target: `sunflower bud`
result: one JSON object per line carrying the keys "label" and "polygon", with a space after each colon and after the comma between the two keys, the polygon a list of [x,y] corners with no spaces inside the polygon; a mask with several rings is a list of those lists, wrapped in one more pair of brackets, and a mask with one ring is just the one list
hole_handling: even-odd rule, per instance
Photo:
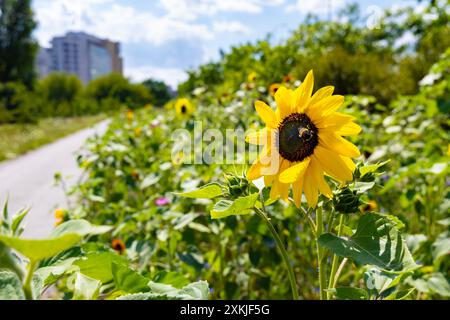
{"label": "sunflower bud", "polygon": [[225,180],[227,184],[228,191],[231,197],[234,198],[245,195],[249,195],[249,187],[250,185],[248,181],[245,177],[238,176],[233,174],[226,174],[225,176]]}
{"label": "sunflower bud", "polygon": [[346,187],[338,191],[333,199],[333,204],[336,211],[342,213],[348,214],[357,212],[359,207],[361,203],[360,198],[357,191],[353,191]]}

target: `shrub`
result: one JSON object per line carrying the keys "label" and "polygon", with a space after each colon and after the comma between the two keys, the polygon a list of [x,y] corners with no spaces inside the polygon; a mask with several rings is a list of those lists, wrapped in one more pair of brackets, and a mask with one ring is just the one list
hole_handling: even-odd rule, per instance
{"label": "shrub", "polygon": [[83,85],[80,79],[76,75],[72,75],[60,73],[53,73],[38,82],[36,90],[40,101],[39,110],[41,116],[63,116],[80,115],[82,112],[78,109],[77,105],[83,90]]}
{"label": "shrub", "polygon": [[23,84],[15,82],[8,82],[4,83],[0,83],[0,123],[18,123],[31,122],[35,121],[35,107],[32,103],[33,99],[32,95]]}
{"label": "shrub", "polygon": [[119,74],[115,73],[94,79],[86,86],[86,98],[95,100],[100,106],[107,100],[109,101],[113,100],[118,102],[118,104],[126,104],[130,108],[134,109],[142,106],[149,102],[151,98],[150,94],[145,86],[140,84],[131,84],[128,79]]}

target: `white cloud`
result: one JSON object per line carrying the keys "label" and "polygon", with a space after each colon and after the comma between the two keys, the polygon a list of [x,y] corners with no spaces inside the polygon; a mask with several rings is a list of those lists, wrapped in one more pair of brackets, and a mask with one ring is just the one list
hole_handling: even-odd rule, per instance
{"label": "white cloud", "polygon": [[99,36],[108,37],[114,36],[114,40],[125,42],[145,42],[157,45],[176,39],[198,39],[207,40],[213,38],[214,34],[210,31],[206,25],[198,23],[191,23],[166,16],[159,17],[147,11],[141,12],[132,7],[115,4],[113,0],[80,0],[76,1],[66,0],[54,0],[50,2],[46,1],[37,2],[35,9],[39,24],[39,28],[36,34],[41,44],[47,44],[57,31],[60,35],[70,30],[84,30]]}
{"label": "white cloud", "polygon": [[286,8],[288,12],[298,11],[303,14],[312,14],[321,15],[328,14],[330,11],[333,12],[343,7],[347,2],[347,0],[326,0],[328,1],[320,0],[297,0],[296,3],[291,5]]}
{"label": "white cloud", "polygon": [[148,66],[135,67],[126,69],[126,76],[130,78],[133,82],[141,82],[145,80],[150,78],[162,81],[169,85],[176,90],[178,84],[183,81],[187,80],[188,76],[184,70],[176,68],[168,68],[153,66],[148,65]]}
{"label": "white cloud", "polygon": [[222,33],[236,33],[245,34],[247,35],[251,33],[251,29],[245,25],[238,21],[215,21],[213,24],[213,28],[215,32]]}
{"label": "white cloud", "polygon": [[212,16],[222,12],[238,12],[254,14],[259,13],[263,10],[264,7],[271,6],[277,6],[283,4],[286,0],[159,0],[160,4],[167,12],[169,16],[174,18],[192,21],[197,19],[200,16]]}

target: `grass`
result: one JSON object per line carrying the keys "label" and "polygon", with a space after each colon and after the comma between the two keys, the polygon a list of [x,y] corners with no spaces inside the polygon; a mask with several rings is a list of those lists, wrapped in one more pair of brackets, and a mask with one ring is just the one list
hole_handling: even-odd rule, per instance
{"label": "grass", "polygon": [[12,159],[20,155],[75,132],[93,125],[105,119],[106,115],[101,114],[99,115],[64,118],[49,118],[40,120],[35,124],[10,124],[0,125],[0,161]]}

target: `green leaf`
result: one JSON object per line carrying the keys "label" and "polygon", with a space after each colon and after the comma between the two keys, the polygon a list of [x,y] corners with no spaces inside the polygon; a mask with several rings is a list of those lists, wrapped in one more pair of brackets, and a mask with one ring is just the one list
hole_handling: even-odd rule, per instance
{"label": "green leaf", "polygon": [[0,241],[19,252],[30,259],[33,263],[46,258],[49,258],[62,251],[68,249],[78,243],[82,238],[79,234],[66,234],[55,238],[38,240],[22,239],[14,237],[9,237],[0,235]]}
{"label": "green leaf", "polygon": [[71,220],[64,223],[55,228],[52,232],[50,236],[53,238],[68,234],[77,234],[83,237],[87,235],[97,235],[105,233],[110,231],[114,228],[111,226],[99,226],[93,225],[89,222],[80,218],[79,220]]}
{"label": "green leaf", "polygon": [[103,283],[106,283],[113,280],[112,267],[112,263],[114,262],[118,264],[126,264],[127,262],[125,258],[113,253],[109,252],[102,252],[100,253],[89,253],[84,257],[74,262],[73,264],[79,267],[81,273],[87,276],[100,281]]}
{"label": "green leaf", "polygon": [[95,300],[98,296],[101,284],[101,282],[95,279],[86,276],[80,273],[77,273],[75,282],[74,287],[73,300]]}
{"label": "green leaf", "polygon": [[350,287],[340,287],[330,290],[335,294],[338,299],[345,300],[368,300],[369,296],[366,290],[358,288]]}
{"label": "green leaf", "polygon": [[158,283],[167,284],[172,286],[176,288],[181,288],[186,285],[189,284],[189,280],[183,275],[176,272],[161,271],[154,277],[153,281]]}
{"label": "green leaf", "polygon": [[351,189],[356,191],[361,194],[362,193],[364,193],[371,189],[375,186],[375,182],[356,182],[352,187]]}
{"label": "green leaf", "polygon": [[196,219],[199,215],[200,214],[188,213],[186,214],[184,214],[178,218],[173,220],[174,230],[179,230],[183,228]]}
{"label": "green leaf", "polygon": [[432,245],[431,249],[435,267],[436,266],[439,266],[440,263],[444,257],[448,257],[450,252],[450,238],[448,238],[444,233],[444,236],[438,238]]}
{"label": "green leaf", "polygon": [[209,293],[209,284],[205,281],[201,281],[193,283],[186,286],[181,289],[177,289],[169,285],[159,284],[152,282],[148,285],[152,288],[152,292],[146,293],[126,295],[117,299],[120,300],[207,300]]}
{"label": "green leaf", "polygon": [[149,291],[150,289],[148,285],[149,279],[141,275],[127,266],[113,262],[112,265],[112,273],[114,281],[116,288],[121,290],[127,293],[140,293]]}
{"label": "green leaf", "polygon": [[391,220],[380,214],[374,213],[368,213],[360,218],[356,232],[348,239],[344,238],[328,233],[321,235],[319,239],[320,245],[330,250],[339,256],[350,258],[356,263],[362,265],[374,265],[384,270],[400,272],[413,269],[417,267],[400,233]]}
{"label": "green leaf", "polygon": [[44,287],[57,281],[62,275],[70,273],[78,269],[72,265],[78,258],[68,258],[50,266],[46,266],[38,269],[37,268],[36,273],[41,277]]}
{"label": "green leaf", "polygon": [[29,208],[25,210],[23,210],[20,212],[15,216],[13,216],[11,224],[11,231],[12,231],[14,235],[19,234],[21,233],[19,232],[18,234],[17,232],[21,223],[27,214],[28,214],[30,210]]}
{"label": "green leaf", "polygon": [[361,178],[370,173],[374,173],[381,167],[390,162],[390,160],[370,165],[366,165],[364,166],[359,169],[360,175]]}
{"label": "green leaf", "polygon": [[155,184],[160,180],[160,176],[152,173],[146,177],[145,177],[140,186],[140,189],[143,190]]}
{"label": "green leaf", "polygon": [[210,199],[218,197],[222,195],[223,193],[222,187],[219,184],[215,183],[211,183],[213,184],[208,184],[197,189],[192,191],[180,193],[174,193],[177,195],[182,197],[191,198],[197,198]]}
{"label": "green leaf", "polygon": [[249,214],[255,203],[258,197],[257,193],[244,197],[239,198],[233,201],[227,200],[222,200],[216,203],[211,211],[211,217],[214,219],[218,219],[226,217],[232,215],[242,215]]}
{"label": "green leaf", "polygon": [[22,290],[22,284],[21,282],[15,273],[8,271],[0,271],[0,300],[24,300],[25,298],[24,294]]}
{"label": "green leaf", "polygon": [[412,272],[397,273],[387,272],[379,269],[375,267],[372,267],[367,270],[364,275],[364,279],[366,286],[369,290],[377,295],[381,295],[387,293],[385,292],[391,293],[388,291],[396,286],[404,279],[412,274]]}
{"label": "green leaf", "polygon": [[427,293],[432,294],[437,294],[444,297],[450,297],[450,286],[449,282],[446,278],[442,273],[432,273],[432,274],[421,277],[423,278],[412,279],[408,279],[408,283],[415,287],[418,291]]}

